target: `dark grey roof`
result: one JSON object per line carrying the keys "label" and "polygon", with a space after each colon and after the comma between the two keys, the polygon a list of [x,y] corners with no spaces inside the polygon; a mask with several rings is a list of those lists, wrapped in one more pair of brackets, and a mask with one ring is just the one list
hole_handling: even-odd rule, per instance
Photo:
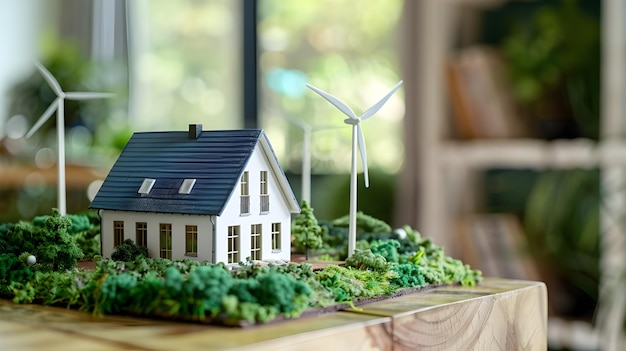
{"label": "dark grey roof", "polygon": [[[213,131],[209,130],[201,133],[197,139],[189,138],[189,132],[143,132],[134,134],[120,155],[91,204],[90,208],[129,211],[193,214],[220,215],[229,199],[255,147],[261,138],[266,140],[259,145],[268,148],[272,156],[269,162],[275,162],[273,169],[280,169],[279,182],[287,183],[280,167],[267,138],[262,130],[227,130]],[[179,194],[178,190],[184,179],[197,179],[190,194]],[[138,190],[146,178],[157,179],[149,194],[139,194]],[[296,201],[287,182],[288,193],[288,201]]]}

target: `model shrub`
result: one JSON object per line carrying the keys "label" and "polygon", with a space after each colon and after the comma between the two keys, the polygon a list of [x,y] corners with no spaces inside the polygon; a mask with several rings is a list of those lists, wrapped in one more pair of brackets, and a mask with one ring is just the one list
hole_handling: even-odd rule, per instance
{"label": "model shrub", "polygon": [[345,263],[346,267],[351,267],[363,270],[371,270],[380,272],[384,272],[388,270],[389,266],[385,257],[379,254],[375,254],[370,250],[356,250],[352,257],[346,259]]}
{"label": "model shrub", "polygon": [[[381,220],[366,214],[360,211],[358,211],[356,215],[356,224],[359,229],[359,232],[374,233],[387,233],[391,231],[391,227],[385,222]],[[349,227],[349,215],[344,216],[333,221],[332,222],[333,225],[339,227]]]}
{"label": "model shrub", "polygon": [[141,256],[149,257],[148,249],[146,247],[137,245],[130,239],[126,239],[121,244],[116,247],[114,251],[111,255],[111,259],[124,262],[129,261],[133,261],[136,257]]}
{"label": "model shrub", "polygon": [[72,224],[68,229],[69,234],[75,238],[77,244],[83,253],[85,258],[90,258],[100,254],[100,242],[99,235],[100,231],[99,218],[92,213],[78,215],[72,214],[67,214],[66,217],[70,219]]}
{"label": "model shrub", "polygon": [[32,223],[23,221],[13,225],[5,226],[0,231],[0,254],[7,253],[11,253],[18,256],[26,252],[30,252],[36,257],[38,266],[33,269],[42,269],[42,266],[49,265],[54,270],[62,270],[69,269],[75,266],[78,259],[82,258],[83,254],[78,246],[74,237],[68,231],[72,224],[71,220],[65,216],[61,216],[58,210],[53,209],[52,215],[36,217]]}
{"label": "model shrub", "polygon": [[[147,250],[127,240],[118,246],[111,259],[96,259],[96,270],[81,270],[74,267],[80,251],[71,232],[86,229],[89,223],[81,218],[74,223],[54,210],[52,215],[39,217],[35,221],[0,226],[0,294],[19,303],[37,302],[72,307],[98,315],[111,314],[131,314],[199,320],[207,318],[218,318],[222,321],[268,322],[277,317],[292,318],[313,307],[322,307],[392,294],[402,288],[420,287],[426,284],[457,283],[472,285],[481,279],[481,274],[459,261],[445,255],[443,250],[407,226],[404,235],[394,233],[366,233],[358,244],[363,250],[356,250],[353,256],[346,260],[345,266],[332,265],[315,272],[309,264],[261,265],[251,261],[233,267],[190,260],[173,260],[147,257]],[[326,222],[320,234],[329,240],[338,252],[344,249],[346,230]],[[29,252],[36,256],[37,263],[30,265],[27,259]]]}
{"label": "model shrub", "polygon": [[421,287],[426,285],[426,282],[424,276],[421,272],[420,267],[413,264],[407,263],[392,266],[391,269],[397,275],[391,279],[391,283],[403,288],[414,287]]}
{"label": "model shrub", "polygon": [[384,257],[387,262],[398,263],[400,259],[398,250],[400,247],[400,243],[396,240],[389,239],[391,240],[377,241],[370,245],[370,249],[374,254],[378,254]]}
{"label": "model shrub", "polygon": [[332,292],[336,300],[340,302],[373,297],[390,295],[395,289],[389,282],[392,277],[389,271],[385,271],[363,270],[350,267],[335,266],[331,264],[315,275],[322,285]]}
{"label": "model shrub", "polygon": [[4,293],[8,292],[8,286],[13,282],[24,283],[29,280],[33,272],[28,266],[19,260],[19,257],[12,253],[2,253],[0,256],[0,293]]}

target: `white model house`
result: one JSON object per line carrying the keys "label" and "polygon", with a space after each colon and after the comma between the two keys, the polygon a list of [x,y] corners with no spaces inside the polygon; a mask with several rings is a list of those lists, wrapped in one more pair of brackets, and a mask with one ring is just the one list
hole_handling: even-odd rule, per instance
{"label": "white model house", "polygon": [[189,132],[141,132],[133,135],[115,163],[93,201],[90,207],[99,210],[101,218],[101,248],[103,257],[110,257],[116,246],[126,239],[132,239],[136,244],[146,246],[151,256],[175,259],[191,258],[201,261],[239,263],[249,257],[254,260],[290,260],[290,237],[291,215],[301,210],[266,135],[262,130],[236,130],[202,131],[202,125],[189,125]]}

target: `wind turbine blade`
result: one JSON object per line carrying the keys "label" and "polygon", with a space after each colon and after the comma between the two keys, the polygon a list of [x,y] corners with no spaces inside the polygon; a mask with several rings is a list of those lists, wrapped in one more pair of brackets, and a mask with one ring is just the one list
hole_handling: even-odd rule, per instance
{"label": "wind turbine blade", "polygon": [[35,64],[39,71],[40,71],[44,78],[55,93],[58,97],[63,96],[64,93],[59,83],[58,82],[54,77],[41,63],[36,61]]}
{"label": "wind turbine blade", "polygon": [[284,115],[282,116],[278,116],[285,119],[295,125],[304,130],[309,129],[310,129],[310,126],[306,123],[298,119],[292,117],[288,115]]}
{"label": "wind turbine blade", "polygon": [[26,135],[26,138],[30,138],[51,116],[55,111],[58,107],[58,104],[61,103],[61,99],[57,97],[53,102],[42,115],[39,119],[33,126]]}
{"label": "wind turbine blade", "polygon": [[110,98],[115,96],[115,94],[111,93],[86,92],[66,92],[65,95],[66,99],[75,100],[86,100],[91,99]]}
{"label": "wind turbine blade", "polygon": [[367,163],[367,155],[365,142],[361,126],[361,124],[357,124],[357,129],[358,145],[361,157],[364,174],[365,186],[367,189],[369,186],[368,166]]}
{"label": "wind turbine blade", "polygon": [[389,93],[378,102],[367,110],[365,111],[361,117],[362,120],[364,120],[371,117],[382,108],[382,107],[387,101],[400,87],[403,83],[403,81],[400,81]]}
{"label": "wind turbine blade", "polygon": [[317,93],[337,108],[351,119],[357,119],[357,117],[353,111],[347,105],[337,98],[332,95],[321,90],[307,83],[306,86]]}
{"label": "wind turbine blade", "polygon": [[312,129],[310,130],[315,131],[322,131],[326,130],[339,129],[344,127],[336,126],[314,126],[310,128]]}

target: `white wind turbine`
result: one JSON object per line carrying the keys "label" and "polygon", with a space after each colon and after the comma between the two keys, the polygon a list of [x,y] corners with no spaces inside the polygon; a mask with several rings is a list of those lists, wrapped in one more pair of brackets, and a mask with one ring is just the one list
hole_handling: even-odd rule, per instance
{"label": "white wind turbine", "polygon": [[108,98],[114,96],[114,94],[108,93],[74,92],[64,92],[58,82],[50,72],[39,62],[35,62],[36,66],[57,96],[57,97],[25,136],[29,138],[50,118],[56,109],[57,115],[57,129],[58,161],[57,165],[58,171],[58,209],[62,215],[66,215],[66,190],[65,167],[65,142],[64,103],[66,99],[71,100],[84,100],[100,98]]}
{"label": "white wind turbine", "polygon": [[357,143],[361,155],[361,159],[364,173],[365,188],[369,187],[366,147],[361,125],[361,121],[368,119],[378,112],[391,96],[399,89],[403,82],[401,80],[390,92],[379,101],[364,112],[361,116],[357,116],[347,105],[337,98],[309,84],[306,85],[325,99],[337,108],[348,117],[343,122],[352,126],[352,151],[351,164],[350,197],[349,229],[348,246],[348,257],[352,256],[354,252],[356,244],[356,223],[357,201],[357,159],[356,155],[357,149]]}
{"label": "white wind turbine", "polygon": [[311,195],[311,146],[312,132],[319,131],[338,128],[339,127],[319,126],[312,126],[304,122],[289,116],[279,116],[283,118],[303,130],[302,170],[301,172],[302,180],[301,179],[302,187],[302,200],[306,201],[312,208]]}

